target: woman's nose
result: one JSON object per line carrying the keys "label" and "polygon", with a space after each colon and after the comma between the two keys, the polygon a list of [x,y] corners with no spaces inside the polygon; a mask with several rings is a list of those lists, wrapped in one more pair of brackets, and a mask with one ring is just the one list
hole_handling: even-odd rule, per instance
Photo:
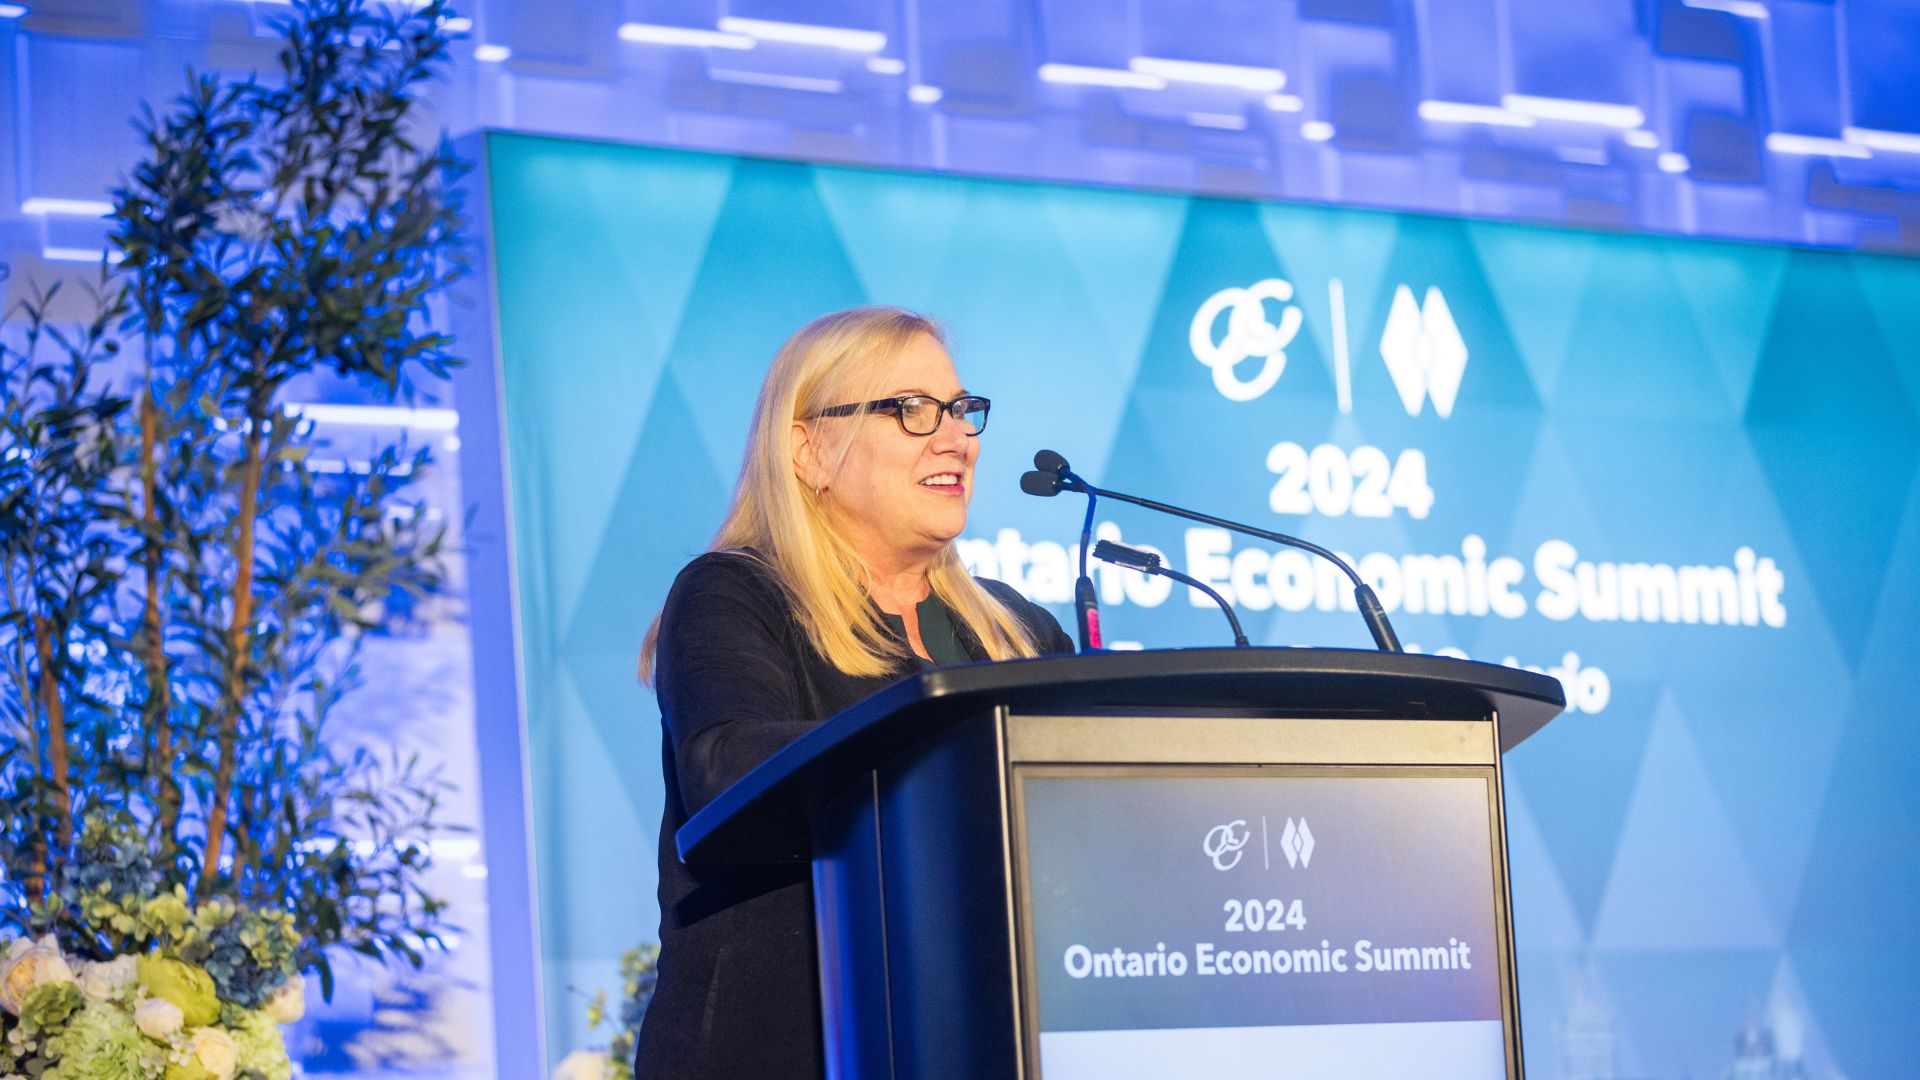
{"label": "woman's nose", "polygon": [[936,431],[929,437],[933,444],[932,449],[938,453],[964,452],[972,437],[965,433],[965,421],[957,420],[951,416],[945,416]]}

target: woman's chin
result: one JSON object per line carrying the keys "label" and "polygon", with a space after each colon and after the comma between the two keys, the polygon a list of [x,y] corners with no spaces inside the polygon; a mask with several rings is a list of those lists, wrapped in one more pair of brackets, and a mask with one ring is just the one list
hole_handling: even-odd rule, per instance
{"label": "woman's chin", "polygon": [[966,515],[963,511],[953,515],[941,515],[939,519],[926,522],[923,534],[943,548],[950,544],[965,533]]}

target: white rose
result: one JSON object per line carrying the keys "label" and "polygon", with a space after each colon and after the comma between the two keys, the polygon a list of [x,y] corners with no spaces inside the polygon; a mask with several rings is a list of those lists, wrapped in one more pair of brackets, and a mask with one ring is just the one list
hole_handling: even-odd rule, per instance
{"label": "white rose", "polygon": [[237,1049],[230,1035],[223,1030],[211,1027],[194,1028],[190,1035],[190,1049],[201,1065],[214,1080],[231,1080],[237,1068]]}
{"label": "white rose", "polygon": [[133,1011],[136,1024],[145,1035],[157,1041],[167,1042],[182,1029],[184,1018],[182,1010],[171,1002],[158,998],[148,998],[140,1002]]}
{"label": "white rose", "polygon": [[76,981],[83,994],[89,1002],[99,1003],[122,996],[137,980],[137,958],[130,955],[122,955],[111,961],[91,963],[83,965]]}
{"label": "white rose", "polygon": [[22,939],[9,947],[8,958],[0,972],[0,1008],[14,1015],[18,1015],[23,1001],[32,990],[43,985],[73,981],[73,973],[60,952],[56,939],[50,933],[34,944]]}
{"label": "white rose", "polygon": [[263,1007],[264,1014],[276,1024],[291,1024],[301,1019],[304,1014],[304,977],[296,972],[289,981],[276,990]]}
{"label": "white rose", "polygon": [[557,1064],[550,1080],[605,1080],[608,1071],[609,1061],[607,1054],[599,1051],[578,1050],[571,1053]]}

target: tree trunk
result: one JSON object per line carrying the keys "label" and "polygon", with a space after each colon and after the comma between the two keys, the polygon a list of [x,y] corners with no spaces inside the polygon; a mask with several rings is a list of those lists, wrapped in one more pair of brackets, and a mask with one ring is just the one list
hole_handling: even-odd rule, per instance
{"label": "tree trunk", "polygon": [[161,602],[164,586],[161,543],[158,535],[157,506],[157,464],[156,443],[159,418],[150,383],[143,393],[140,406],[141,443],[140,476],[143,491],[142,530],[146,537],[143,555],[146,588],[144,618],[146,637],[146,656],[148,724],[153,732],[153,756],[147,771],[157,785],[156,797],[160,831],[170,856],[173,849],[179,806],[179,788],[171,772],[173,757],[171,730],[171,685],[164,644]]}
{"label": "tree trunk", "polygon": [[[47,869],[46,838],[36,820],[30,823],[27,840],[29,866],[22,878],[24,896],[29,903],[43,897]],[[26,718],[28,736],[29,763],[36,778],[41,775],[41,762],[36,731],[38,710],[34,697],[32,681],[23,655],[18,669],[20,693],[24,707],[22,715]]]}
{"label": "tree trunk", "polygon": [[63,850],[70,845],[72,832],[72,808],[69,781],[69,762],[63,704],[60,698],[58,683],[58,665],[50,624],[44,616],[37,613],[31,617],[39,663],[39,680],[43,707],[47,718],[49,743],[49,765],[52,784],[58,799],[58,813],[52,821],[58,848]]}
{"label": "tree trunk", "polygon": [[255,559],[255,523],[262,466],[262,444],[266,402],[256,391],[249,403],[249,419],[241,481],[232,617],[228,633],[229,659],[226,687],[217,724],[217,760],[211,803],[206,822],[207,834],[198,894],[205,896],[210,882],[217,878],[231,800],[239,728],[245,699]]}

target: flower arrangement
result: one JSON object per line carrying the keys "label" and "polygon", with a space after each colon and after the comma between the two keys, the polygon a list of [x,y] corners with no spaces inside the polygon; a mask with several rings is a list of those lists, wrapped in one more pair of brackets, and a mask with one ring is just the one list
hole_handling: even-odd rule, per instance
{"label": "flower arrangement", "polygon": [[578,1050],[563,1058],[556,1068],[550,1080],[633,1080],[632,1067],[640,1026],[657,980],[656,967],[658,948],[648,943],[626,950],[619,962],[623,991],[618,1011],[609,1012],[605,989],[598,990],[589,1003],[587,1016],[589,1029],[597,1031],[611,1020],[618,1023],[610,1045],[605,1049]]}
{"label": "flower arrangement", "polygon": [[96,961],[68,960],[55,937],[0,939],[0,1009],[13,1019],[0,1046],[0,1076],[58,1080],[289,1080],[291,1065],[279,1026],[297,1021],[304,1013],[304,977],[289,969],[301,940],[287,913],[248,911],[218,901],[190,909],[183,890],[150,899],[99,897],[136,936],[148,936],[159,950]]}
{"label": "flower arrangement", "polygon": [[0,935],[0,1080],[288,1080],[293,1071],[280,1026],[298,1020],[305,1010],[305,980],[299,969],[310,945],[289,909],[239,904],[222,896],[194,902],[183,883],[161,893],[148,890],[155,873],[141,832],[125,814],[87,820],[71,874],[61,874],[58,895],[45,898],[42,911],[60,910],[122,950],[90,960],[64,950],[57,930],[35,937]]}
{"label": "flower arrangement", "polygon": [[285,400],[288,386],[323,369],[390,397],[411,394],[417,371],[439,378],[453,363],[428,303],[462,271],[456,179],[463,167],[445,142],[421,150],[411,129],[418,89],[447,59],[444,0],[390,7],[365,0],[293,0],[276,81],[195,77],[174,105],[139,121],[145,148],[108,215],[119,262],[103,262],[87,316],[67,322],[57,286],[28,292],[0,325],[0,1080],[262,1080],[291,1074],[279,1027],[301,1014],[308,971],[332,994],[331,948],[418,965],[439,940],[445,905],[425,887],[443,784],[416,760],[329,738],[328,719],[359,684],[358,654],[367,638],[401,630],[444,589],[443,531],[411,488],[432,464],[427,453],[388,445],[355,462],[321,468],[314,425]]}

